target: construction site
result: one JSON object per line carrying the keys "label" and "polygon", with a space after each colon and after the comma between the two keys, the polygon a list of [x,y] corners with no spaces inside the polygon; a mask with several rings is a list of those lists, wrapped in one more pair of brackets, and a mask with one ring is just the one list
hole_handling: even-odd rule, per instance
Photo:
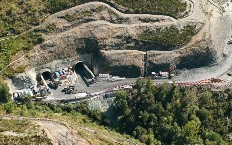
{"label": "construction site", "polygon": [[[232,52],[231,37],[232,1],[195,0],[197,1],[186,0],[187,7],[186,14],[180,18],[175,18],[164,15],[138,14],[124,14],[108,4],[100,2],[91,2],[73,7],[54,14],[46,18],[46,20],[38,26],[32,29],[38,31],[47,27],[54,23],[58,24],[55,32],[51,31],[44,33],[45,41],[37,46],[26,54],[20,55],[0,72],[10,66],[16,67],[21,66],[27,66],[24,73],[17,74],[7,81],[14,98],[20,97],[21,94],[26,93],[31,95],[36,100],[50,101],[53,100],[85,100],[103,93],[113,92],[118,90],[132,88],[138,78],[144,79],[150,76],[156,85],[167,83],[179,86],[194,86],[198,85],[211,87],[218,90],[228,87],[231,83]],[[187,27],[194,26],[196,33],[187,43],[174,49],[161,50],[158,46],[148,44],[137,37],[142,33],[148,29],[162,29],[171,27],[176,26],[179,30]],[[67,15],[75,15],[88,11],[96,15],[86,15],[84,16],[92,21],[81,21],[78,19],[70,22],[63,19]],[[18,35],[8,39],[18,39]],[[92,11],[97,8],[99,11]],[[147,18],[151,21],[147,23]],[[5,41],[5,39],[1,39],[0,41]]]}
{"label": "construction site", "polygon": [[81,145],[110,144],[114,145],[145,144],[152,145],[187,144],[226,145],[232,144],[232,26],[232,0],[97,0],[0,0],[0,121],[0,144],[38,144]]}
{"label": "construction site", "polygon": [[[201,86],[213,89],[219,91],[231,87],[231,80],[227,80],[218,78],[213,78],[195,81],[179,81],[174,70],[167,72],[151,72],[151,75],[147,75],[148,73],[146,72],[138,78],[128,78],[117,76],[113,76],[109,74],[101,74],[95,75],[93,71],[88,67],[86,63],[82,61],[78,61],[77,63],[71,66],[62,68],[58,70],[54,70],[50,68],[39,69],[38,71],[29,71],[16,77],[11,80],[7,80],[10,85],[16,88],[11,87],[12,92],[12,99],[18,100],[16,99],[24,94],[29,94],[27,95],[33,96],[33,100],[38,101],[57,101],[65,103],[70,102],[77,103],[83,101],[89,100],[89,102],[93,102],[93,100],[99,100],[110,97],[115,97],[115,93],[120,90],[131,89],[135,83],[139,79],[145,79],[148,77],[152,78],[154,85],[161,85],[165,83],[171,84],[182,87],[191,86]],[[227,75],[230,76],[230,70]]]}

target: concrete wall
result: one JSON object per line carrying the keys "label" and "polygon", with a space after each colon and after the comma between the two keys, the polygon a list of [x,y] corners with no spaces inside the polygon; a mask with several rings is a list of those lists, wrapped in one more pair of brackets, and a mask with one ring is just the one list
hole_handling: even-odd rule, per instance
{"label": "concrete wall", "polygon": [[101,112],[106,112],[111,105],[113,104],[115,97],[116,99],[116,94],[115,92],[111,92],[109,93],[102,93],[90,99],[88,99],[88,103],[91,110],[99,110]]}

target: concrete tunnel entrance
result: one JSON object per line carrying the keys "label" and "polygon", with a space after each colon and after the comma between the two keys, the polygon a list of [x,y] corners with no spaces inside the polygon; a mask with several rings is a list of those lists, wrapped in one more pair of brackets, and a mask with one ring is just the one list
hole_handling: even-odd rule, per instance
{"label": "concrete tunnel entrance", "polygon": [[41,71],[41,72],[37,74],[36,79],[37,81],[41,81],[43,79],[41,78],[42,76],[44,80],[52,80],[52,75],[50,71]]}
{"label": "concrete tunnel entrance", "polygon": [[51,80],[51,73],[48,71],[46,71],[41,74],[45,80]]}
{"label": "concrete tunnel entrance", "polygon": [[80,76],[87,86],[89,86],[89,84],[91,84],[95,77],[95,75],[93,73],[87,66],[83,61],[78,61],[76,65],[73,66],[74,69],[76,73],[80,75]]}
{"label": "concrete tunnel entrance", "polygon": [[54,75],[50,70],[46,69],[37,74],[36,80],[41,83],[45,85],[46,87],[47,88],[54,89],[56,90],[61,82],[58,80],[59,81],[55,80]]}

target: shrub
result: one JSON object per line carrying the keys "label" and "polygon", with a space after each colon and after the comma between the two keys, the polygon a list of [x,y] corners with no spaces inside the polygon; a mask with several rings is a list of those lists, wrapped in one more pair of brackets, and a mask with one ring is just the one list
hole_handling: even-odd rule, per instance
{"label": "shrub", "polygon": [[131,10],[137,13],[142,13],[159,14],[168,15],[174,17],[181,17],[182,13],[186,10],[186,3],[182,3],[184,2],[180,0],[135,0],[115,0],[115,2],[127,8],[128,11],[132,11]]}
{"label": "shrub", "polygon": [[175,49],[182,45],[186,43],[190,40],[192,36],[196,34],[196,26],[186,26],[182,29],[180,30],[175,27],[176,26],[171,26],[171,27],[163,29],[151,30],[147,30],[142,33],[138,36],[138,40],[144,43],[149,46],[153,44],[159,46],[160,48],[160,50],[165,50],[167,51]]}
{"label": "shrub", "polygon": [[4,109],[8,115],[9,114],[11,113],[16,109],[17,105],[14,103],[12,102],[10,103],[4,104]]}
{"label": "shrub", "polygon": [[4,82],[0,77],[0,103],[5,103],[9,102],[11,98],[11,94],[9,92],[9,88],[5,82],[4,84]]}

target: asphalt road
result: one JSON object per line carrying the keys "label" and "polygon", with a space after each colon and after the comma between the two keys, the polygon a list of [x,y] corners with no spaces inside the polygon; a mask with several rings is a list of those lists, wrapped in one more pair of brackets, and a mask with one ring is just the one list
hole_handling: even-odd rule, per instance
{"label": "asphalt road", "polygon": [[[82,84],[75,84],[75,88],[77,91],[78,92],[85,92],[90,93],[90,94],[99,92],[108,90],[112,90],[114,87],[119,86],[125,85],[129,85],[136,82],[139,79],[137,78],[129,78],[127,79],[118,81],[110,82],[109,82],[105,80],[99,80],[95,82],[97,83],[92,84],[88,87]],[[80,94],[65,94],[64,92],[60,92],[63,90],[64,86],[62,85],[60,86],[59,86],[57,90],[52,90],[51,88],[51,94],[49,95],[48,96],[46,100],[48,101],[51,100],[56,100],[69,99],[73,99],[83,97],[78,95]],[[158,84],[161,83],[169,82],[172,80],[164,79],[155,79],[157,80],[153,80],[153,82]]]}

